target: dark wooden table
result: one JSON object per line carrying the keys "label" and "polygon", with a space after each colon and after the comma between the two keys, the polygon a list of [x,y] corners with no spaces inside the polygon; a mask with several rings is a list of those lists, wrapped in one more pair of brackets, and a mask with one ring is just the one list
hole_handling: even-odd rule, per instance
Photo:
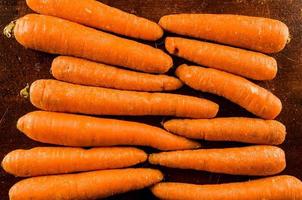
{"label": "dark wooden table", "polygon": [[[165,14],[178,13],[228,13],[269,17],[281,20],[289,26],[292,40],[285,50],[273,56],[278,60],[279,72],[275,81],[257,82],[262,86],[269,89],[282,99],[284,109],[278,119],[286,125],[288,134],[286,142],[281,147],[286,151],[287,167],[283,174],[293,175],[302,180],[302,62],[302,52],[301,48],[302,40],[302,1],[296,0],[222,0],[218,1],[208,0],[114,0],[102,0],[107,4],[155,21]],[[19,96],[20,89],[37,79],[46,78],[51,78],[49,71],[51,61],[55,56],[26,49],[21,46],[13,39],[8,39],[1,35],[0,40],[0,154],[0,160],[9,152],[18,148],[28,148],[45,145],[35,142],[27,138],[15,128],[17,119],[26,113],[35,109],[27,100]],[[194,183],[218,183],[248,180],[256,177],[235,176],[183,170],[160,168],[165,174],[165,181],[178,181]],[[0,0],[0,25],[1,30],[12,20],[31,12],[24,0]],[[208,98],[220,104],[221,108],[218,116],[253,116],[225,99],[212,95],[195,92],[184,86],[178,93],[186,94]],[[0,174],[0,200],[8,199],[8,191],[11,186],[20,179],[7,174],[1,169]],[[139,191],[133,192],[109,198],[112,199],[155,199],[149,191],[149,189]],[[127,119],[143,122],[159,126],[163,118],[155,117],[148,117],[140,118],[132,117]],[[243,144],[236,143],[208,142],[200,141],[205,148],[233,146],[242,146]],[[186,61],[175,58],[175,66]],[[162,41],[156,42],[162,47]],[[144,149],[150,153],[154,150]],[[150,166],[146,163],[140,166]],[[156,43],[148,43],[154,45]],[[173,70],[169,73],[173,74]]]}

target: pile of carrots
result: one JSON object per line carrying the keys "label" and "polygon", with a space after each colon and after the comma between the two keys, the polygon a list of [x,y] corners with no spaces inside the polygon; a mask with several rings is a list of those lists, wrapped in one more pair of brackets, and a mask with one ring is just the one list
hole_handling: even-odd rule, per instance
{"label": "pile of carrots", "polygon": [[[51,73],[56,80],[38,80],[32,83],[28,92],[32,104],[40,110],[26,114],[17,121],[17,129],[33,140],[49,144],[60,145],[59,147],[38,147],[26,150],[16,150],[7,154],[1,164],[6,172],[19,177],[30,177],[15,184],[9,191],[10,200],[33,199],[37,200],[66,199],[91,199],[104,198],[117,194],[149,187],[157,198],[174,200],[209,199],[215,200],[264,199],[270,200],[281,199],[302,199],[302,182],[295,177],[283,175],[243,182],[207,185],[200,185],[183,183],[163,182],[164,175],[158,170],[149,168],[129,168],[143,162],[174,168],[188,169],[236,175],[269,176],[276,175],[286,168],[285,152],[277,146],[285,141],[286,127],[275,119],[282,110],[281,100],[272,93],[249,80],[271,80],[277,75],[277,63],[275,59],[263,53],[275,53],[281,51],[289,40],[289,30],[284,23],[272,19],[234,15],[202,14],[180,14],[163,16],[158,24],[151,21],[108,6],[94,0],[79,0],[75,3],[71,0],[27,0],[27,5],[38,14],[29,14],[13,22],[5,28],[4,34],[9,37],[13,36],[23,47],[60,55],[52,62]],[[184,84],[199,91],[212,93],[223,97],[239,105],[260,118],[230,117],[215,118],[219,110],[218,104],[208,100],[197,97],[160,92],[178,90]],[[167,37],[164,42],[168,53],[203,66],[189,66],[184,64],[176,68],[176,77],[164,75],[173,65],[173,60],[170,55],[159,49],[123,37],[154,41],[163,37],[163,30],[195,38]],[[86,115],[159,116],[172,116],[181,118],[165,121],[162,128],[136,122],[97,117]],[[245,147],[217,149],[202,149],[195,139],[214,141],[232,141],[248,143],[254,145]],[[146,146],[163,151],[149,155],[137,148],[124,146]]]}

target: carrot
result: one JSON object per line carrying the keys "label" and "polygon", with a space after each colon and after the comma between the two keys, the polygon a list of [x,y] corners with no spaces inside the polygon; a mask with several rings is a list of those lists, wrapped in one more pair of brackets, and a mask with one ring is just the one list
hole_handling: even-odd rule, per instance
{"label": "carrot", "polygon": [[2,162],[2,166],[5,171],[16,176],[25,177],[30,176],[34,176],[67,173],[85,171],[101,170],[106,169],[122,168],[131,166],[143,162],[147,159],[147,154],[140,149],[123,147],[101,148],[94,148],[87,150],[79,148],[57,147],[37,147],[29,150],[18,149],[11,152],[5,156]]}
{"label": "carrot", "polygon": [[286,127],[281,123],[277,121],[273,120],[266,120],[250,118],[238,117],[230,117],[226,118],[202,119],[191,120],[189,119],[181,120],[176,119],[165,122],[164,126],[166,130],[185,137],[197,139],[202,139],[210,141],[231,141],[251,143],[258,144],[263,144],[278,145],[284,142],[286,134]]}
{"label": "carrot", "polygon": [[218,42],[254,50],[266,53],[273,53],[281,51],[289,40],[289,31],[287,26],[280,21],[261,17],[257,17],[223,14],[176,14],[174,15],[170,15],[164,16],[160,19],[159,23],[165,30],[179,34]]}
{"label": "carrot", "polygon": [[167,37],[165,43],[166,48],[170,54],[173,54],[198,64],[232,73],[256,80],[269,80],[273,79],[276,75],[277,71],[277,63],[275,59],[264,54],[227,46],[193,40],[181,38],[173,37]]}
{"label": "carrot", "polygon": [[70,57],[63,56],[59,56],[53,60],[51,71],[53,75],[56,79],[72,83],[79,84],[95,86],[99,86],[109,88],[121,89],[125,90],[148,91],[155,91],[176,90],[182,86],[182,82],[178,79],[174,77],[163,75],[156,75],[148,74],[137,72],[130,71],[110,66],[104,64],[96,63],[86,60]]}
{"label": "carrot", "polygon": [[56,199],[73,200],[95,199],[107,197],[122,193],[147,187],[159,182],[163,179],[163,175],[159,170],[144,168],[138,169],[121,169],[86,172],[77,174],[59,175],[28,178],[17,183],[10,189],[9,194],[10,200],[22,200],[26,199],[43,200],[52,200]]}
{"label": "carrot", "polygon": [[134,122],[110,119],[105,119],[71,114],[47,112],[43,111],[37,111],[26,114],[17,121],[17,128],[29,137],[34,140],[46,143],[71,146],[103,146],[126,145],[131,145],[148,146],[164,150],[188,149],[195,148],[199,148],[199,144],[190,140],[172,134],[160,128],[151,126],[145,124]]}
{"label": "carrot", "polygon": [[156,40],[162,37],[163,31],[159,25],[151,21],[146,19],[123,11],[106,5],[100,2],[93,0],[77,0],[77,3],[75,5],[74,0],[49,0],[46,2],[43,0],[27,0],[27,5],[33,10],[41,14],[50,15],[65,19],[87,25],[93,27],[123,35],[136,38],[147,40]]}
{"label": "carrot", "polygon": [[262,199],[269,200],[298,200],[302,199],[302,184],[300,180],[292,176],[284,175],[272,177],[259,179],[250,181],[242,182],[219,184],[200,185],[183,183],[175,183],[171,182],[161,183],[156,184],[151,190],[155,196],[161,199],[172,200],[241,200],[258,200]]}
{"label": "carrot", "polygon": [[210,101],[204,99],[188,96],[172,94],[154,93],[127,91],[116,90],[110,89],[84,86],[76,85],[53,80],[38,80],[31,85],[30,92],[30,99],[33,105],[41,109],[49,111],[56,111],[82,113],[88,114],[105,115],[169,115],[181,117],[202,118],[211,118],[215,116],[218,111],[218,105]]}
{"label": "carrot", "polygon": [[17,20],[13,30],[16,40],[25,47],[50,53],[69,55],[88,59],[114,65],[122,66],[141,71],[159,73],[167,72],[173,64],[172,58],[159,49],[130,40],[121,38],[110,34],[99,31],[65,20],[54,17],[34,14],[29,14]]}
{"label": "carrot", "polygon": [[205,92],[209,92],[217,95],[222,96],[244,108],[254,114],[265,119],[273,119],[278,116],[282,109],[282,104],[278,97],[277,97],[267,90],[241,77],[214,69],[200,67],[194,66],[180,65],[176,71],[177,76],[186,84],[192,88],[198,90]]}
{"label": "carrot", "polygon": [[214,149],[210,149],[192,150],[157,153],[151,154],[148,161],[152,164],[156,164],[172,168],[189,169],[199,170],[217,173],[231,174],[234,175],[247,175],[262,176],[273,175],[279,173],[285,169],[286,164],[284,151],[278,147],[272,146],[256,145],[258,146],[252,146],[236,148]]}

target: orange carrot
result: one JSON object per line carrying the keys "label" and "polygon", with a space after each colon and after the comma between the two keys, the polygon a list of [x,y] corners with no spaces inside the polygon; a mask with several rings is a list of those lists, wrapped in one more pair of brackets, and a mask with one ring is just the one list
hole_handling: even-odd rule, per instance
{"label": "orange carrot", "polygon": [[156,153],[149,156],[149,162],[152,164],[156,164],[168,167],[184,169],[190,169],[206,171],[210,172],[237,175],[247,175],[262,176],[273,175],[279,173],[285,169],[286,164],[284,151],[278,147],[272,146],[256,145],[258,146],[252,146],[236,148],[214,149],[210,149],[192,150]]}
{"label": "orange carrot", "polygon": [[228,118],[200,119],[192,120],[188,119],[182,120],[178,120],[176,119],[165,122],[164,126],[166,130],[185,137],[197,139],[202,139],[210,141],[231,141],[251,143],[258,144],[263,144],[278,145],[284,142],[286,134],[286,130],[285,126],[281,123],[277,121],[273,120],[266,120],[250,118],[238,117],[230,117]]}
{"label": "orange carrot", "polygon": [[265,119],[273,119],[278,116],[282,109],[282,105],[280,100],[277,97],[267,90],[241,77],[214,69],[206,68],[195,66],[180,65],[176,71],[177,76],[186,84],[195,89],[200,91],[213,93],[217,95],[222,96],[239,105],[256,115]]}
{"label": "orange carrot", "polygon": [[99,86],[109,88],[121,89],[125,90],[148,91],[155,91],[176,90],[182,86],[182,82],[177,78],[165,75],[155,75],[137,72],[121,69],[103,64],[93,62],[86,60],[70,57],[60,56],[53,60],[51,71],[53,75],[56,79],[72,83],[79,84],[95,86]]}
{"label": "orange carrot", "polygon": [[221,43],[242,47],[259,51],[266,53],[273,53],[281,51],[289,40],[289,31],[287,26],[283,23],[277,20],[260,17],[255,17],[224,14],[177,14],[173,15],[164,16],[160,19],[159,23],[165,30],[183,35],[220,42]]}
{"label": "orange carrot", "polygon": [[269,80],[273,79],[276,75],[277,71],[277,63],[275,59],[264,54],[227,46],[193,40],[181,38],[173,37],[167,37],[165,44],[166,48],[170,54],[173,54],[186,59],[195,63],[239,75],[249,78],[257,80]]}
{"label": "orange carrot", "polygon": [[39,147],[28,150],[19,149],[11,152],[5,156],[2,162],[2,166],[5,171],[16,176],[25,177],[30,176],[34,176],[67,173],[85,171],[101,170],[106,169],[122,168],[131,166],[143,162],[147,159],[147,154],[140,149],[123,147],[101,148],[94,148],[87,150],[79,148],[57,147]]}
{"label": "orange carrot", "polygon": [[29,14],[17,20],[13,31],[16,39],[20,44],[26,47],[50,53],[68,55],[85,58],[92,60],[114,65],[122,66],[137,70],[148,72],[161,73],[168,71],[173,64],[172,58],[159,49],[130,40],[121,38],[110,34],[99,31],[68,21],[54,17],[34,14]]}
{"label": "orange carrot", "polygon": [[27,0],[27,5],[33,10],[41,14],[50,15],[58,17],[83,24],[119,34],[141,39],[150,40],[156,40],[162,37],[163,31],[159,25],[151,21],[144,18],[140,17],[134,15],[112,7],[106,5],[100,2],[93,0],[77,0],[75,4],[73,0]]}
{"label": "orange carrot", "polygon": [[104,198],[118,194],[147,187],[159,182],[163,179],[163,175],[159,170],[144,168],[138,169],[124,169],[106,170],[90,172],[86,172],[77,174],[60,175],[36,177],[23,180],[17,183],[10,189],[9,194],[10,200],[25,200],[23,199],[46,200],[62,199],[67,200],[80,200]]}
{"label": "orange carrot", "polygon": [[148,146],[164,150],[189,149],[198,148],[199,144],[190,140],[172,134],[162,129],[144,124],[140,123],[118,120],[97,118],[72,114],[56,113],[41,111],[35,111],[27,114],[19,119],[17,123],[17,128],[29,137],[34,140],[46,143],[71,146],[103,146],[126,145],[131,145]]}
{"label": "orange carrot", "polygon": [[211,118],[215,116],[218,111],[218,105],[210,101],[204,99],[188,96],[172,94],[125,91],[102,88],[83,86],[71,84],[53,80],[38,80],[31,85],[30,92],[30,99],[33,105],[44,110],[80,113],[102,115],[169,115],[181,117],[200,118]]}
{"label": "orange carrot", "polygon": [[155,196],[161,199],[170,200],[258,200],[262,199],[269,200],[298,200],[302,199],[302,184],[300,180],[292,176],[282,175],[283,176],[278,176],[249,181],[243,182],[229,183],[221,184],[201,185],[182,183],[175,183],[171,182],[161,183],[156,184],[151,190]]}

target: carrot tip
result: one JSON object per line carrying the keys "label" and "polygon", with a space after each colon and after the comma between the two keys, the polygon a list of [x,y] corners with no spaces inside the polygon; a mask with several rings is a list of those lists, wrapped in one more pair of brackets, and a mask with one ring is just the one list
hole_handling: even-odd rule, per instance
{"label": "carrot tip", "polygon": [[195,145],[194,149],[198,149],[202,147],[202,145],[200,143],[196,142],[195,141]]}
{"label": "carrot tip", "polygon": [[12,37],[12,33],[16,24],[16,20],[13,21],[12,21],[3,29],[3,33],[7,38],[11,38]]}
{"label": "carrot tip", "polygon": [[20,96],[21,96],[26,99],[29,97],[29,87],[30,87],[28,83],[27,83],[26,87],[21,90],[20,92]]}

